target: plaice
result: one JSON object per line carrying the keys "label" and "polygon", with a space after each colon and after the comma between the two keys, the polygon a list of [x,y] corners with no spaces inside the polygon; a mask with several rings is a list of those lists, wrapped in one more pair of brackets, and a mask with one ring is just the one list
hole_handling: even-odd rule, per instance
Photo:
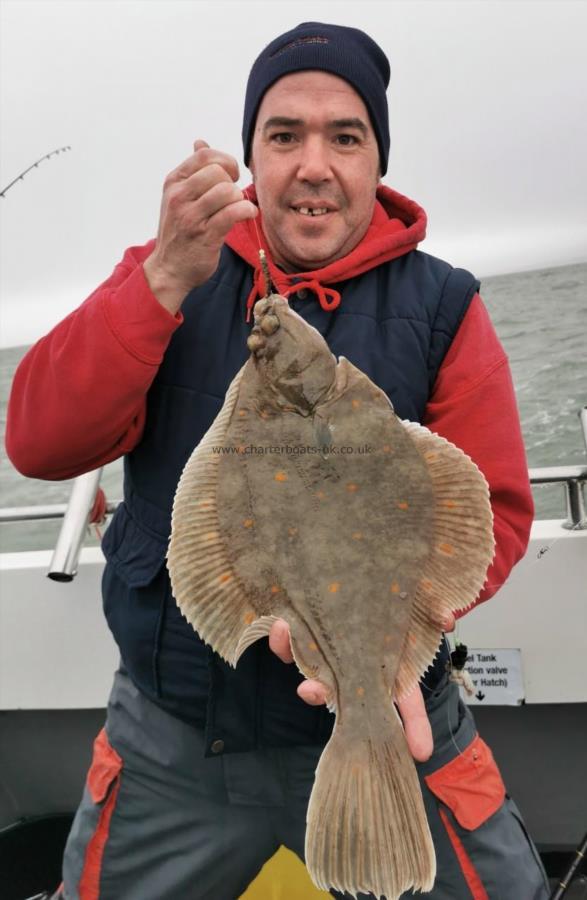
{"label": "plaice", "polygon": [[461,450],[419,425],[398,420],[385,394],[345,358],[336,361],[320,334],[295,313],[278,294],[255,304],[255,325],[248,341],[251,357],[233,380],[220,413],[186,464],[175,496],[168,561],[173,593],[183,614],[206,642],[231,664],[280,617],[289,622],[295,661],[302,672],[327,684],[336,716],[334,731],[319,760],[307,815],[306,860],[311,877],[319,888],[397,898],[406,890],[431,890],[435,876],[435,858],[416,772],[393,701],[412,691],[438,651],[445,613],[467,608],[478,595],[495,550],[488,487],[477,467]]}

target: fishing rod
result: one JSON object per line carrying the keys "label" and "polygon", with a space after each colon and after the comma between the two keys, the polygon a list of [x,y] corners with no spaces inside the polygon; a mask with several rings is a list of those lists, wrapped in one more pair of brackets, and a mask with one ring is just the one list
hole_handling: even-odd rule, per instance
{"label": "fishing rod", "polygon": [[49,159],[53,156],[71,150],[71,146],[68,145],[49,152],[36,161],[23,171],[0,192],[0,197],[4,198],[8,190],[12,187],[20,180],[24,180],[24,178],[33,168],[37,168],[44,161]]}
{"label": "fishing rod", "polygon": [[550,900],[560,900],[566,895],[567,891],[585,858],[587,851],[587,832],[578,847],[572,860],[566,872],[550,897]]}

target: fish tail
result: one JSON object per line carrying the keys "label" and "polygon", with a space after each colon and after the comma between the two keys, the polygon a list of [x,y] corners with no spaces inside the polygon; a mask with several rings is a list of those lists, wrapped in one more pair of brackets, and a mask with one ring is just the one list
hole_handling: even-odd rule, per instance
{"label": "fish tail", "polygon": [[375,896],[395,900],[406,890],[431,891],[436,873],[435,854],[415,767],[407,746],[399,716],[389,718],[377,736],[360,736],[337,722],[333,734],[320,759],[308,809],[306,837],[306,862],[311,878],[319,888],[326,890],[333,888],[353,895],[372,892]]}

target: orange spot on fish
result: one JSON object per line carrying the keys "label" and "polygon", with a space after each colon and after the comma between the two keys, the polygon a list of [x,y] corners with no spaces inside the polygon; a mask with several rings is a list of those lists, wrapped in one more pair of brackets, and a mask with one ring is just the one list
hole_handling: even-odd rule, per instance
{"label": "orange spot on fish", "polygon": [[244,616],[244,621],[247,625],[251,624],[254,621],[256,617],[254,613],[252,612],[246,612]]}
{"label": "orange spot on fish", "polygon": [[205,508],[209,507],[213,505],[213,501],[209,499],[205,499],[207,500],[204,500],[199,503],[199,507],[204,508]]}
{"label": "orange spot on fish", "polygon": [[438,454],[434,451],[430,451],[424,454],[425,459],[426,459],[430,461],[434,461],[438,458]]}
{"label": "orange spot on fish", "polygon": [[266,410],[262,410],[258,412],[261,418],[265,419],[269,418],[269,414]]}
{"label": "orange spot on fish", "polygon": [[407,637],[407,638],[409,642],[412,646],[415,646],[417,642],[417,638],[416,637],[412,632],[408,632]]}
{"label": "orange spot on fish", "polygon": [[397,504],[397,507],[402,510],[406,510],[409,508],[409,504],[407,502],[403,501]]}
{"label": "orange spot on fish", "polygon": [[284,482],[288,480],[288,477],[286,473],[282,471],[280,471],[275,474],[274,479],[278,482]]}
{"label": "orange spot on fish", "polygon": [[233,576],[231,572],[227,572],[220,575],[218,579],[220,583],[225,583],[231,580]]}
{"label": "orange spot on fish", "polygon": [[400,587],[398,583],[396,582],[391,583],[390,592],[396,594],[400,592]]}
{"label": "orange spot on fish", "polygon": [[338,592],[341,586],[341,582],[334,582],[330,584],[329,583],[328,590],[330,593],[334,593]]}
{"label": "orange spot on fish", "polygon": [[313,641],[312,641],[308,643],[308,649],[312,651],[316,651],[319,649],[318,648],[317,644]]}
{"label": "orange spot on fish", "polygon": [[359,532],[353,532],[352,534],[352,538],[355,540],[361,540],[363,539],[363,535],[362,532],[358,531]]}
{"label": "orange spot on fish", "polygon": [[428,591],[432,589],[433,585],[432,581],[431,581],[427,579],[422,579],[424,580],[421,580],[420,584],[423,590]]}
{"label": "orange spot on fish", "polygon": [[249,518],[243,521],[243,525],[245,528],[249,528],[253,526],[254,522],[254,520]]}
{"label": "orange spot on fish", "polygon": [[351,402],[352,408],[354,409],[358,409],[361,405],[361,401],[358,399],[353,399]]}
{"label": "orange spot on fish", "polygon": [[392,635],[391,635],[388,634],[384,636],[384,643],[387,645],[391,644],[392,640]]}
{"label": "orange spot on fish", "polygon": [[298,532],[298,528],[296,527],[292,527],[288,528],[288,534],[291,536],[295,536]]}
{"label": "orange spot on fish", "polygon": [[246,417],[248,410],[244,409],[240,409],[238,414],[240,418],[241,417]]}
{"label": "orange spot on fish", "polygon": [[238,454],[243,454],[245,453],[246,447],[243,445],[238,445],[236,449]]}
{"label": "orange spot on fish", "polygon": [[326,498],[326,493],[320,490],[315,493],[315,495],[318,499],[322,500]]}
{"label": "orange spot on fish", "polygon": [[359,697],[363,697],[365,693],[365,691],[364,687],[358,687],[356,690],[356,695]]}
{"label": "orange spot on fish", "polygon": [[280,592],[281,590],[280,586],[275,584],[271,586],[271,590],[270,588],[272,594],[276,594]]}
{"label": "orange spot on fish", "polygon": [[450,556],[454,555],[454,546],[448,543],[443,543],[438,546],[438,550],[442,553],[446,555]]}
{"label": "orange spot on fish", "polygon": [[358,485],[355,483],[347,483],[346,488],[347,492],[352,493],[356,492],[358,489]]}
{"label": "orange spot on fish", "polygon": [[450,500],[443,500],[445,501],[440,501],[440,505],[446,508],[451,509],[456,508],[460,505],[455,502],[456,501]]}
{"label": "orange spot on fish", "polygon": [[210,541],[216,540],[219,536],[219,532],[213,531],[205,534],[205,540]]}
{"label": "orange spot on fish", "polygon": [[391,445],[387,444],[385,444],[382,449],[384,453],[388,453],[392,452],[392,448]]}

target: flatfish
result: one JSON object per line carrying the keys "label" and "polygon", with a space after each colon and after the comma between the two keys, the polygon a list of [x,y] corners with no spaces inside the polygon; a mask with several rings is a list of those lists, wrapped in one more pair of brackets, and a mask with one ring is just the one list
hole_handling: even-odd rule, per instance
{"label": "flatfish", "polygon": [[175,497],[168,560],[173,593],[183,614],[206,642],[234,667],[245,649],[268,632],[277,617],[289,622],[293,655],[301,672],[326,684],[336,718],[333,733],[320,758],[307,814],[306,863],[312,880],[321,888],[395,898],[408,889],[431,891],[435,877],[435,856],[416,772],[394,702],[413,691],[438,652],[445,613],[466,608],[477,598],[495,549],[487,483],[475,464],[458,448],[418,424],[399,420],[384,392],[345,358],[336,359],[320,334],[293,311],[283,297],[271,294],[254,305],[255,325],[247,342],[252,354],[230,385],[221,411],[185,466]]}

